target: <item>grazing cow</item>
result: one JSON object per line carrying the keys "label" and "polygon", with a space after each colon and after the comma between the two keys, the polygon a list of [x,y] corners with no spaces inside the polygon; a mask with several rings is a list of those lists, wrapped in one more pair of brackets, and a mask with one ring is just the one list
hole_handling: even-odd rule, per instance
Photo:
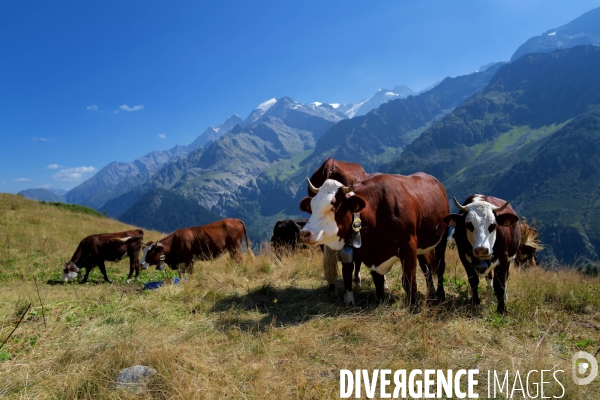
{"label": "grazing cow", "polygon": [[[327,158],[321,166],[314,171],[309,180],[313,186],[319,187],[328,179],[336,180],[344,185],[348,185],[352,182],[359,182],[369,177],[361,165],[353,163],[335,160]],[[329,292],[335,292],[335,283],[338,277],[338,270],[337,265],[339,252],[333,250],[326,246],[323,247],[323,260],[324,278],[329,283]],[[361,282],[360,271],[361,261],[358,257],[354,257],[354,282],[359,286]],[[313,197],[316,194],[310,190],[310,184],[307,192],[309,197]]]}
{"label": "grazing cow", "polygon": [[[380,174],[366,179],[359,183],[346,186],[335,180],[327,179],[319,189],[309,183],[309,188],[316,193],[313,198],[307,197],[300,202],[300,209],[313,215],[300,234],[303,241],[310,245],[323,244],[335,250],[341,250],[349,243],[356,242],[357,237],[356,230],[360,233],[360,247],[355,247],[353,251],[371,271],[378,299],[384,300],[384,277],[396,261],[401,261],[403,268],[402,284],[407,294],[412,310],[416,310],[417,297],[416,264],[419,255],[427,255],[430,263],[437,266],[438,281],[437,296],[439,300],[444,300],[443,275],[445,267],[446,225],[443,220],[449,212],[445,189],[437,179],[424,173],[418,173],[408,176]],[[344,300],[346,304],[355,304],[352,289],[352,264],[343,264],[343,274],[345,289]]]}
{"label": "grazing cow", "polygon": [[70,261],[66,262],[63,267],[63,273],[62,278],[66,281],[71,281],[76,278],[81,268],[86,268],[86,273],[81,283],[86,283],[91,270],[94,266],[98,266],[103,276],[105,281],[111,283],[108,277],[104,263],[106,261],[116,262],[128,257],[130,261],[130,271],[126,282],[129,283],[135,270],[135,281],[137,282],[140,271],[140,265],[138,259],[142,244],[144,234],[143,230],[131,230],[123,232],[90,235],[81,240]]}
{"label": "grazing cow", "polygon": [[462,205],[454,197],[454,202],[460,210],[460,214],[450,214],[443,219],[449,226],[455,226],[455,239],[460,259],[466,269],[472,293],[472,304],[477,305],[481,303],[478,294],[479,278],[488,277],[493,270],[493,287],[498,300],[497,313],[506,314],[506,285],[509,273],[510,262],[514,260],[521,243],[521,233],[518,216],[507,201],[490,196],[474,194],[468,197]]}
{"label": "grazing cow", "polygon": [[295,250],[299,243],[299,232],[304,227],[308,220],[307,218],[299,218],[301,219],[289,220],[285,220],[277,221],[274,227],[272,236],[270,242],[276,254],[280,254],[283,248],[288,248],[292,250]]}
{"label": "grazing cow", "polygon": [[227,218],[222,220],[201,226],[179,229],[157,242],[148,242],[143,251],[142,262],[144,266],[157,265],[157,270],[163,270],[165,262],[172,270],[178,270],[180,277],[187,271],[191,273],[194,260],[209,260],[217,257],[227,250],[233,260],[239,263],[243,260],[240,251],[240,245],[244,237],[248,251],[250,251],[248,238],[244,222],[235,218]]}
{"label": "grazing cow", "polygon": [[540,243],[537,229],[536,228],[535,219],[530,226],[524,217],[520,222],[521,234],[521,245],[517,253],[515,260],[515,264],[521,267],[536,266],[538,262],[536,255],[536,252],[544,249],[544,246]]}

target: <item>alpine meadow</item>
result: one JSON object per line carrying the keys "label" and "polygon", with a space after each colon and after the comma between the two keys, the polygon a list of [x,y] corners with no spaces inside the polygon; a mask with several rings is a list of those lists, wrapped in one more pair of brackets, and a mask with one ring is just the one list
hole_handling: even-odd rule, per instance
{"label": "alpine meadow", "polygon": [[368,4],[354,1],[171,3],[132,2],[7,4],[0,15],[0,52],[0,132],[5,150],[0,160],[0,385],[0,399],[298,399],[382,398],[599,399],[600,307],[600,0],[507,2],[431,1]]}

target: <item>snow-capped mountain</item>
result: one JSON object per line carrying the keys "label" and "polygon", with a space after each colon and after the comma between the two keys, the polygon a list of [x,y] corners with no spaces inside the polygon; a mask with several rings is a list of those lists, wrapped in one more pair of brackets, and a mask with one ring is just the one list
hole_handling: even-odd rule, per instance
{"label": "snow-capped mountain", "polygon": [[200,136],[193,141],[190,145],[186,146],[186,151],[189,153],[198,147],[205,146],[219,137],[228,132],[234,127],[239,124],[243,124],[243,120],[236,114],[234,114],[227,120],[222,124],[207,128]]}
{"label": "snow-capped mountain", "polygon": [[356,116],[365,115],[370,111],[389,101],[401,98],[405,98],[411,95],[415,95],[418,93],[406,86],[402,85],[403,86],[397,86],[392,90],[384,89],[380,89],[372,96],[359,102],[344,105],[332,104],[333,107],[347,115],[348,118],[352,118]]}

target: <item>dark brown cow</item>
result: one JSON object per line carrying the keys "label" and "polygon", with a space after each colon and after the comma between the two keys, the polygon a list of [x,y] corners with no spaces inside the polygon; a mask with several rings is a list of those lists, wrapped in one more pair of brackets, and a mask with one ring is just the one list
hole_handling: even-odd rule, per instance
{"label": "dark brown cow", "polygon": [[[443,272],[445,268],[446,226],[443,220],[449,211],[445,190],[439,181],[432,176],[422,173],[407,176],[379,174],[347,187],[335,180],[326,180],[320,188],[311,188],[318,193],[313,198],[305,197],[300,204],[301,209],[312,214],[306,226],[301,232],[301,239],[309,245],[324,244],[335,250],[341,250],[352,238],[353,222],[359,214],[361,222],[361,246],[354,251],[371,271],[375,285],[378,299],[382,300],[384,295],[384,275],[388,273],[394,263],[399,260],[403,266],[403,274],[402,283],[414,311],[417,299],[416,267],[418,255],[427,254],[436,258],[430,261],[438,267],[438,282],[437,297],[442,301],[445,297],[443,286]],[[354,303],[351,269],[343,268],[343,275],[346,292],[344,298],[346,304]]]}
{"label": "dark brown cow", "polygon": [[472,293],[472,304],[477,305],[481,303],[478,294],[479,278],[488,277],[493,271],[493,287],[498,300],[497,313],[506,314],[506,283],[508,278],[510,261],[514,260],[521,243],[521,232],[519,224],[519,218],[507,201],[490,196],[474,194],[468,197],[462,205],[454,198],[454,202],[460,210],[460,214],[450,214],[444,218],[446,223],[455,227],[454,235],[460,259],[466,269]]}
{"label": "dark brown cow", "polygon": [[209,260],[217,257],[227,250],[233,260],[239,263],[243,260],[240,251],[240,246],[243,238],[245,239],[248,251],[250,251],[245,222],[235,218],[227,218],[222,220],[201,226],[179,229],[157,242],[148,242],[143,251],[142,261],[144,265],[157,265],[157,269],[162,270],[165,262],[172,270],[178,270],[180,276],[187,271],[192,272],[192,267],[194,260]]}
{"label": "dark brown cow", "polygon": [[308,220],[308,218],[300,218],[293,220],[281,220],[276,222],[270,242],[275,254],[280,255],[283,249],[286,248],[291,250],[295,250],[299,243],[304,246],[300,241],[299,232],[304,227]]}
{"label": "dark brown cow", "polygon": [[[315,187],[319,187],[328,179],[336,180],[344,185],[348,185],[352,182],[357,183],[368,178],[381,174],[377,173],[368,174],[361,165],[327,158],[321,166],[314,171],[308,181]],[[338,259],[338,251],[334,251],[325,245],[323,251],[324,251],[323,258],[324,278],[328,281],[330,293],[335,291],[335,283],[338,277],[337,261]],[[425,276],[430,297],[435,297],[436,293],[433,282],[432,273],[437,274],[436,266],[429,262],[432,257],[426,259],[426,255],[419,255],[418,258],[420,266]],[[354,283],[360,286],[361,280],[360,269],[362,262],[358,254],[354,254],[353,260],[354,266]],[[308,196],[312,197],[316,194],[308,187]],[[388,287],[384,275],[384,287]]]}
{"label": "dark brown cow", "polygon": [[122,232],[90,235],[81,240],[70,261],[66,262],[63,267],[63,280],[68,281],[74,280],[81,268],[86,268],[86,273],[81,283],[87,282],[89,274],[92,268],[97,265],[103,276],[105,281],[111,283],[108,277],[104,263],[106,261],[116,262],[128,257],[130,261],[130,271],[126,282],[129,283],[135,270],[135,281],[137,282],[140,273],[139,254],[142,247],[143,236],[144,234],[143,230],[130,230]]}

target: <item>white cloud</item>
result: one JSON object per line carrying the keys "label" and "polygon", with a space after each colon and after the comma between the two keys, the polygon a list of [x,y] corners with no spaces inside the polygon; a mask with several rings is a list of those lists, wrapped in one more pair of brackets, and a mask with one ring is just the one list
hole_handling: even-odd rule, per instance
{"label": "white cloud", "polygon": [[166,135],[164,134],[158,134],[158,137],[162,139],[166,139]]}
{"label": "white cloud", "polygon": [[32,140],[37,141],[47,142],[54,141],[57,139],[53,137],[33,137]]}
{"label": "white cloud", "polygon": [[99,109],[97,105],[90,105],[92,106],[88,106],[85,108],[89,111],[98,111],[98,109]]}
{"label": "white cloud", "polygon": [[53,169],[58,169],[59,167],[59,165],[57,164],[51,164],[47,166],[46,169],[55,170]]}
{"label": "white cloud", "polygon": [[15,178],[14,182],[27,182],[31,180],[28,178],[21,177],[16,179]]}
{"label": "white cloud", "polygon": [[143,110],[144,106],[142,105],[136,105],[132,107],[129,106],[125,104],[120,106],[119,105],[119,109],[124,111],[131,112]]}
{"label": "white cloud", "polygon": [[79,181],[83,179],[84,175],[92,173],[96,171],[95,167],[91,166],[88,167],[84,166],[82,167],[78,167],[63,169],[51,176],[56,180],[65,181]]}
{"label": "white cloud", "polygon": [[52,185],[48,184],[43,184],[45,185],[41,185],[40,188],[42,188],[47,189],[52,187]]}

